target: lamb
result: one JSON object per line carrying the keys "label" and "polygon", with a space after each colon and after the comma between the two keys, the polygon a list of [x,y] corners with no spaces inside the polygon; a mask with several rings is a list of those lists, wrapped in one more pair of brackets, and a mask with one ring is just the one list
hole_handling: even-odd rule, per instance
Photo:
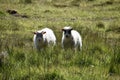
{"label": "lamb", "polygon": [[56,44],[56,38],[53,31],[51,29],[47,28],[42,28],[44,29],[39,30],[36,32],[34,32],[33,43],[34,41],[34,47],[38,50],[39,50],[47,46],[52,45],[52,46]]}
{"label": "lamb", "polygon": [[75,29],[74,31],[73,28],[69,26],[65,26],[62,30],[63,31],[61,45],[62,43],[62,48],[64,49],[69,48],[73,48],[76,52],[76,49],[80,49],[79,50],[82,48],[82,39],[79,33],[79,31],[78,33]]}

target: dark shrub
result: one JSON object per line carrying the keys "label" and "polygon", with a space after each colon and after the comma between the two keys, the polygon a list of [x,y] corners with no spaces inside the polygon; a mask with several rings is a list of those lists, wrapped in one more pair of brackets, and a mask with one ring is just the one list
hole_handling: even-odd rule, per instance
{"label": "dark shrub", "polygon": [[54,73],[47,73],[43,75],[42,75],[38,78],[41,80],[65,80],[63,76],[62,76],[57,73],[53,72]]}
{"label": "dark shrub", "polygon": [[99,28],[105,28],[105,27],[104,23],[100,22],[95,25]]}

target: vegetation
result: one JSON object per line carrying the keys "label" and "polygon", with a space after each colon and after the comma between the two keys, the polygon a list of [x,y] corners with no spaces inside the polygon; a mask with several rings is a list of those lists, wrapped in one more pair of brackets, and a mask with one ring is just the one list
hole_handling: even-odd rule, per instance
{"label": "vegetation", "polygon": [[[120,19],[120,0],[0,0],[0,53],[4,52],[8,53],[7,57],[1,58],[0,56],[0,80],[114,80],[119,80],[120,78],[120,25],[119,27]],[[61,29],[65,26],[71,26],[75,29],[79,31],[81,35],[83,40],[83,44],[82,51],[78,51],[75,53],[71,50],[64,51],[61,47],[61,36],[62,34]],[[53,48],[48,47],[41,51],[36,51],[33,47],[33,32],[40,29],[45,27],[49,27],[54,31],[57,38],[57,45]],[[16,10],[19,14],[29,16],[27,17],[22,17],[14,15],[9,14],[5,11],[10,10]]]}

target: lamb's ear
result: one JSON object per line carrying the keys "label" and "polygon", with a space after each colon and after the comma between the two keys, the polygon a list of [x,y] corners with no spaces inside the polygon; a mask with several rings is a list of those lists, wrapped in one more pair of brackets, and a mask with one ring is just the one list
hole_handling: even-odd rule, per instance
{"label": "lamb's ear", "polygon": [[69,29],[72,30],[73,30],[73,28]]}
{"label": "lamb's ear", "polygon": [[42,34],[45,34],[47,32],[43,31],[42,30]]}
{"label": "lamb's ear", "polygon": [[61,29],[61,31],[64,31],[64,29]]}
{"label": "lamb's ear", "polygon": [[35,34],[37,34],[37,32],[32,32]]}

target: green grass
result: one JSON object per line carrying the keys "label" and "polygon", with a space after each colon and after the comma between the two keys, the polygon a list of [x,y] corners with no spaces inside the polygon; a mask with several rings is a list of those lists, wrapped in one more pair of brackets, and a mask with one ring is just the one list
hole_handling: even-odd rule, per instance
{"label": "green grass", "polygon": [[[3,80],[114,80],[120,80],[120,68],[119,70],[120,64],[120,25],[119,27],[120,19],[120,4],[120,0],[84,0],[86,1],[78,0],[27,0],[13,0],[1,0],[0,3],[0,52],[4,51],[8,51],[8,55],[3,62],[0,61],[0,79]],[[61,40],[62,34],[61,29],[65,26],[71,26],[75,29],[79,31],[82,37],[83,43],[82,51],[78,51],[75,53],[71,49],[64,51],[61,47]],[[33,47],[33,32],[43,28],[48,27],[54,30],[57,40],[57,45],[53,48],[48,47],[38,53]],[[15,9],[20,14],[24,14],[28,16],[28,18],[17,17],[10,15],[5,11],[9,9]]]}

